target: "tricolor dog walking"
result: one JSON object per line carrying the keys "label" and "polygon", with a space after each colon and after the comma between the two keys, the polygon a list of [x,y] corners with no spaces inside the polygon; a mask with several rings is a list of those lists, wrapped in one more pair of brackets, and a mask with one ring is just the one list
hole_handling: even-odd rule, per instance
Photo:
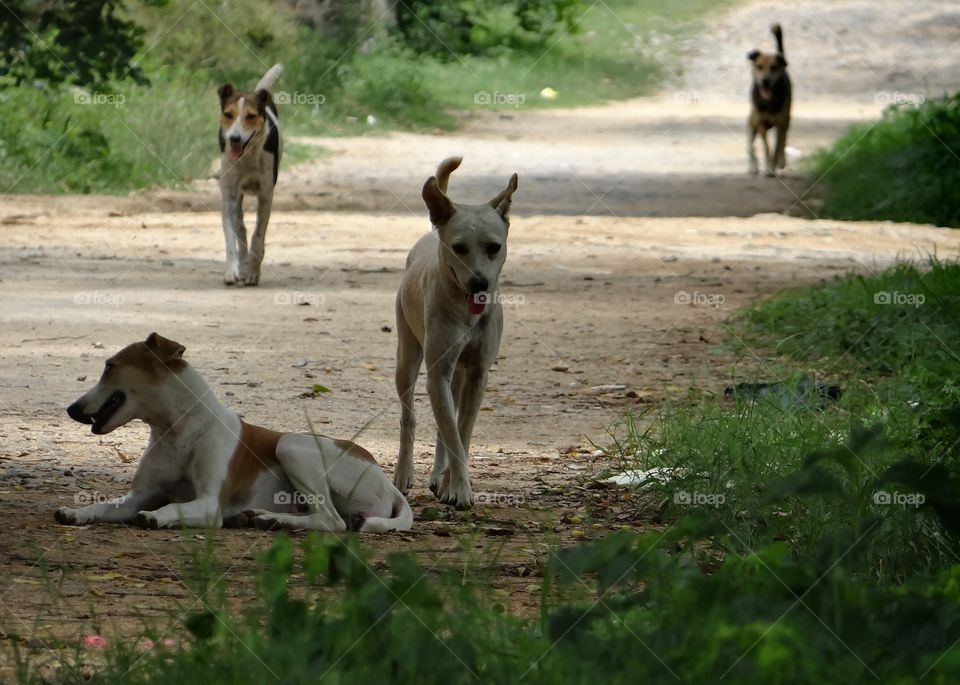
{"label": "tricolor dog walking", "polygon": [[[249,285],[258,285],[265,248],[265,238],[282,149],[277,111],[270,90],[282,72],[282,65],[272,66],[261,79],[253,92],[240,92],[230,84],[225,84],[218,90],[221,106],[218,139],[221,155],[220,184],[222,208],[222,219],[226,248],[226,266],[224,281],[228,286],[240,282]],[[246,228],[243,219],[243,198],[245,194],[254,194],[257,198],[257,213],[256,226],[248,248]]]}
{"label": "tricolor dog walking", "polygon": [[404,493],[413,483],[412,453],[415,429],[414,390],[422,360],[426,360],[428,393],[438,429],[430,488],[441,501],[463,509],[472,506],[473,499],[467,463],[471,437],[484,394],[489,369],[495,360],[501,339],[503,320],[497,282],[506,259],[510,206],[519,179],[513,173],[506,188],[487,203],[476,205],[454,204],[446,194],[449,176],[462,163],[460,157],[443,160],[434,176],[426,181],[422,193],[434,230],[424,236],[411,248],[396,301],[398,339],[396,385],[401,404],[401,441],[393,484]]}
{"label": "tricolor dog walking", "polygon": [[261,528],[290,527],[338,532],[350,528],[373,532],[410,529],[413,521],[410,506],[366,450],[352,442],[314,435],[283,433],[248,424],[233,411],[221,405],[200,374],[183,359],[184,347],[153,332],[145,341],[131,344],[107,360],[100,381],[66,410],[71,418],[91,426],[93,434],[104,435],[137,418],[150,426],[150,438],[137,469],[129,494],[78,509],[62,508],[54,516],[59,523],[79,525],[96,522],[131,523],[152,528],[187,526],[191,527],[251,524]]}

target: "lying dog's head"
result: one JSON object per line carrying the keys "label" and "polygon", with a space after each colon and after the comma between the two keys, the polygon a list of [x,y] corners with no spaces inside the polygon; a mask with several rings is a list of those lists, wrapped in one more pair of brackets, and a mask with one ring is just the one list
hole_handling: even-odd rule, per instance
{"label": "lying dog's head", "polygon": [[441,244],[440,255],[440,266],[443,272],[451,275],[464,296],[464,306],[470,315],[481,315],[497,290],[499,276],[506,258],[510,208],[513,194],[517,188],[518,178],[516,172],[512,175],[506,188],[487,203],[479,205],[454,204],[446,194],[449,175],[460,165],[462,157],[445,159],[439,166],[436,175],[427,180],[421,193],[429,211],[431,222],[437,229]]}
{"label": "lying dog's head", "polygon": [[92,425],[93,434],[106,434],[134,419],[149,420],[154,413],[158,402],[157,390],[170,375],[183,369],[187,363],[181,359],[186,347],[152,332],[145,341],[133,343],[106,360],[104,370],[97,384],[67,408],[68,415],[76,421]]}
{"label": "lying dog's head", "polygon": [[262,89],[254,93],[239,92],[230,84],[225,84],[218,91],[221,104],[221,110],[218,135],[221,152],[226,153],[231,161],[239,160],[252,142],[262,138],[267,126],[267,109],[276,107],[268,90]]}
{"label": "lying dog's head", "polygon": [[783,37],[782,30],[779,24],[775,24],[770,28],[777,44],[777,53],[765,53],[755,49],[749,52],[747,56],[752,65],[751,69],[756,91],[763,100],[769,100],[773,97],[775,85],[784,77],[787,64],[783,49]]}

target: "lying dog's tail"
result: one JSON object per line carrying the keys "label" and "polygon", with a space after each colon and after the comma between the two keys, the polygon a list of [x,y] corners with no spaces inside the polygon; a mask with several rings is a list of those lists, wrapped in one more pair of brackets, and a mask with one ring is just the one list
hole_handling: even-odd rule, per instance
{"label": "lying dog's tail", "polygon": [[459,167],[462,161],[462,157],[451,157],[442,161],[438,167],[436,174],[437,184],[441,191],[447,193],[448,182],[450,174]]}
{"label": "lying dog's tail", "polygon": [[774,36],[776,40],[778,52],[785,57],[782,29],[780,23],[776,23],[771,27],[771,31]]}
{"label": "lying dog's tail", "polygon": [[283,68],[282,64],[274,64],[264,75],[256,85],[255,91],[266,90],[271,90],[273,86],[283,72]]}
{"label": "lying dog's tail", "polygon": [[392,518],[372,517],[366,518],[360,529],[361,532],[383,533],[392,530],[411,530],[413,522],[413,514],[408,502],[402,493],[390,484],[394,491],[394,500],[392,514]]}

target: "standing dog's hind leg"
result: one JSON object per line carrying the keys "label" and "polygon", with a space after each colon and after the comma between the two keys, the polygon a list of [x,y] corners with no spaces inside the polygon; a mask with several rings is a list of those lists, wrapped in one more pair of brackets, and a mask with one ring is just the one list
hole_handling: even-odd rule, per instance
{"label": "standing dog's hind leg", "polygon": [[422,348],[410,329],[403,316],[398,296],[397,305],[397,327],[398,335],[397,362],[395,374],[396,389],[401,403],[400,448],[393,481],[398,490],[404,493],[408,491],[413,482],[413,459],[412,455],[416,429],[414,402],[415,389],[423,357]]}

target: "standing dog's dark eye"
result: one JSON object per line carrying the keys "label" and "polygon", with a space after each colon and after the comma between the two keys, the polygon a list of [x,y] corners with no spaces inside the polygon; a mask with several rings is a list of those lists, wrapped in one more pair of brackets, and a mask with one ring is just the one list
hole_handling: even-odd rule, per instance
{"label": "standing dog's dark eye", "polygon": [[501,245],[496,243],[488,244],[486,249],[487,253],[491,258],[497,255],[501,249]]}
{"label": "standing dog's dark eye", "polygon": [[468,247],[461,243],[457,243],[452,246],[453,251],[458,255],[463,256],[468,253]]}
{"label": "standing dog's dark eye", "polygon": [[253,121],[256,117],[256,115],[252,113],[248,113],[245,118],[249,121]]}

